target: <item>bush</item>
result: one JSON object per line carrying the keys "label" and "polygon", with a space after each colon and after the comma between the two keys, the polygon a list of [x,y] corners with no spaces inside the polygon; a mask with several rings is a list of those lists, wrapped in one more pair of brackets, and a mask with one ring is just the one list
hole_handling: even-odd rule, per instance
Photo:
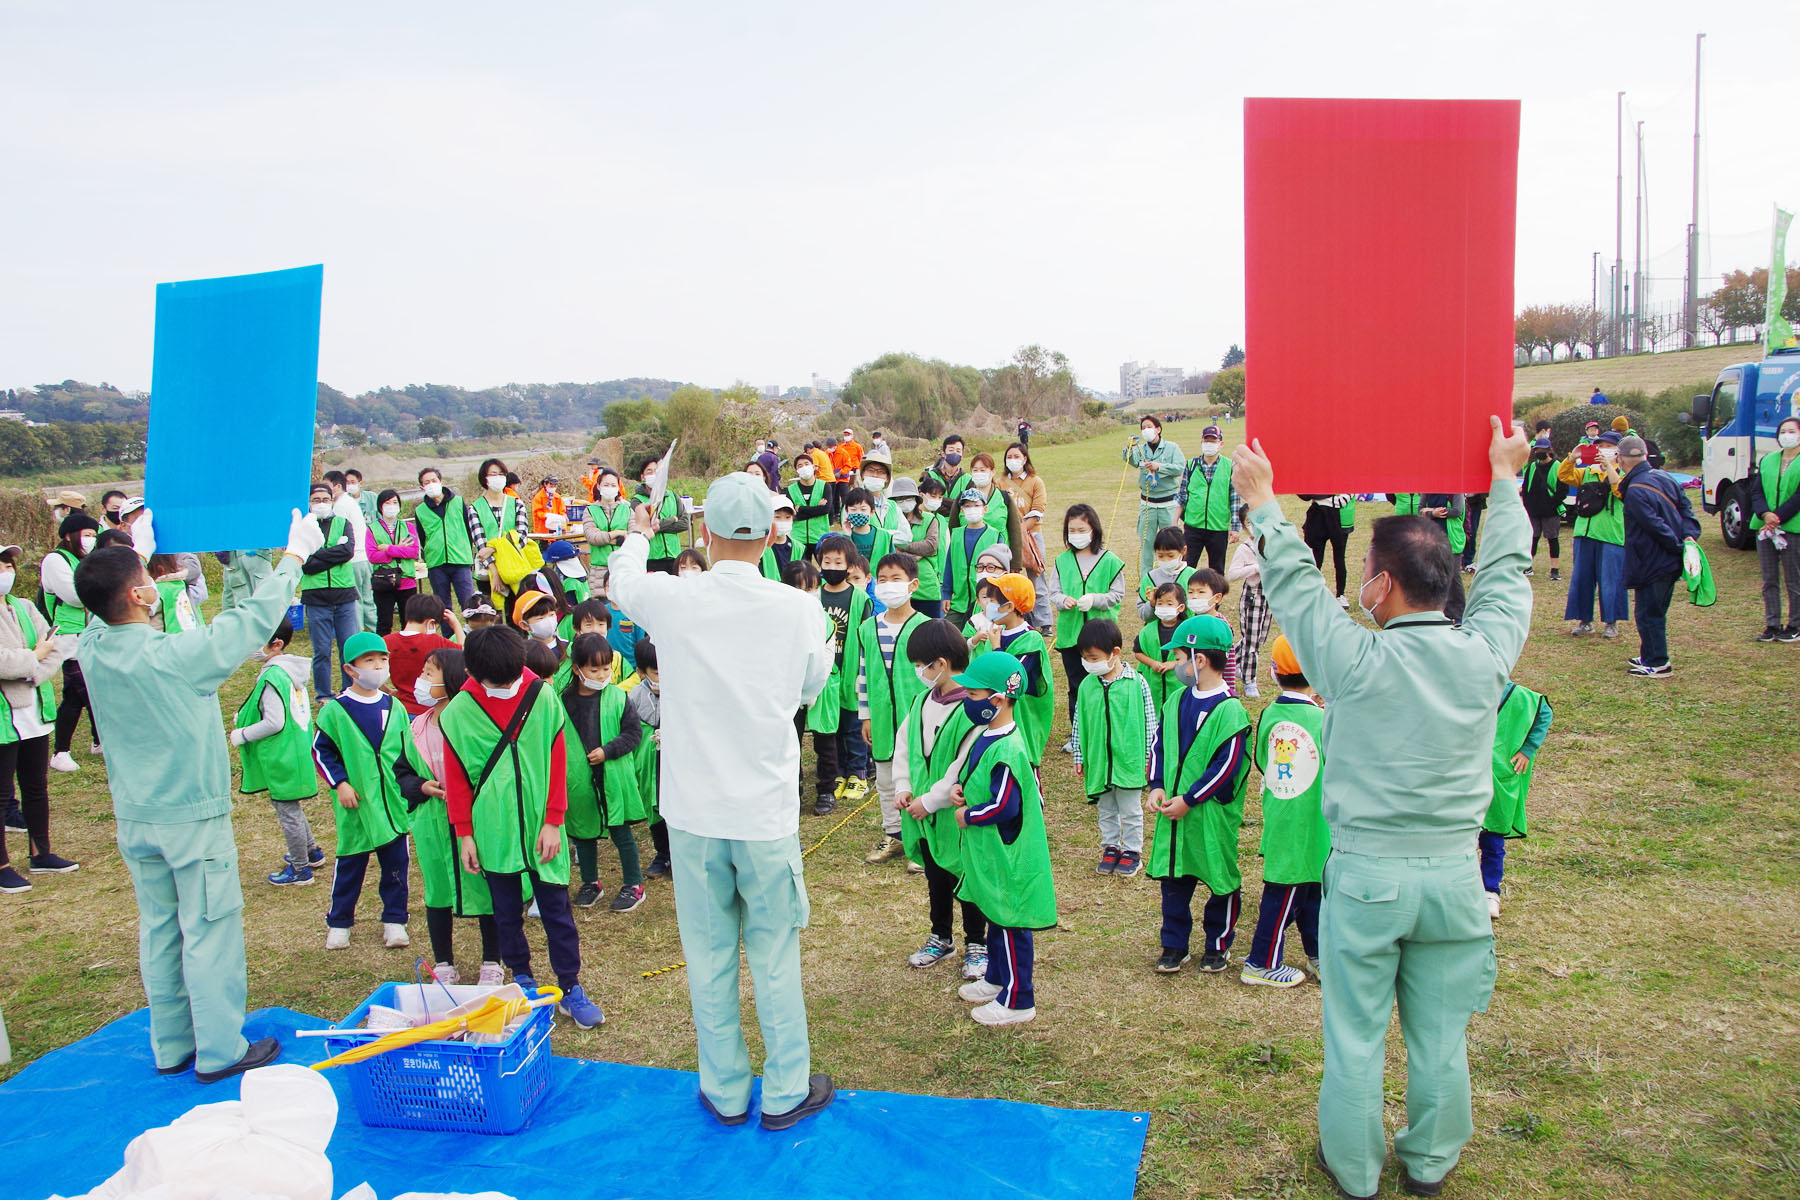
{"label": "bush", "polygon": [[[1691,413],[1692,396],[1711,393],[1710,381],[1702,380],[1689,385],[1679,385],[1665,389],[1644,403],[1647,436],[1655,440],[1669,466],[1697,466],[1701,461],[1703,446],[1700,427],[1681,424],[1679,415]],[[1732,407],[1728,404],[1714,415],[1714,426],[1731,419]]]}
{"label": "bush", "polygon": [[1554,407],[1557,412],[1573,402],[1571,398],[1551,391],[1541,391],[1530,396],[1516,397],[1513,401],[1513,419],[1526,421],[1528,431],[1536,417],[1532,415],[1537,409]]}
{"label": "bush", "polygon": [[1645,417],[1637,410],[1617,404],[1597,405],[1583,403],[1566,408],[1552,417],[1551,441],[1553,454],[1560,458],[1566,456],[1579,442],[1588,421],[1599,421],[1603,432],[1611,428],[1612,422],[1620,416],[1625,417],[1629,427],[1642,433],[1646,427]]}

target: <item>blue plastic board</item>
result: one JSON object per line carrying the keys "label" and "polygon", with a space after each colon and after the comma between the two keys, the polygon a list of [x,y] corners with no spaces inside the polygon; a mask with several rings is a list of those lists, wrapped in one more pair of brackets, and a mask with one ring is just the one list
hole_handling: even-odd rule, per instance
{"label": "blue plastic board", "polygon": [[305,509],[316,413],[322,264],[274,272],[158,284],[156,295],[155,338],[144,496],[153,511],[158,550],[199,552],[284,545],[293,508]]}
{"label": "blue plastic board", "polygon": [[[522,1132],[499,1137],[363,1127],[341,1071],[328,1072],[340,1101],[338,1124],[329,1148],[338,1195],[367,1180],[383,1200],[406,1191],[499,1191],[524,1200],[618,1200],[629,1196],[665,1200],[828,1200],[876,1194],[887,1200],[980,1196],[1027,1200],[1129,1200],[1149,1126],[1147,1114],[844,1090],[827,1111],[781,1134],[762,1131],[755,1119],[735,1128],[720,1127],[697,1106],[697,1078],[692,1073],[555,1057],[550,1093]],[[38,1060],[0,1089],[0,1200],[38,1200],[52,1192],[78,1196],[116,1172],[128,1142],[143,1130],[166,1124],[196,1104],[238,1099],[236,1082],[202,1087],[189,1075],[166,1080],[153,1074],[145,1009]],[[285,1061],[311,1063],[325,1056],[322,1040],[289,1038],[294,1028],[324,1028],[328,1022],[283,1008],[252,1013],[245,1036],[282,1036]],[[553,1042],[605,1053],[607,1031],[580,1032],[559,1021]]]}

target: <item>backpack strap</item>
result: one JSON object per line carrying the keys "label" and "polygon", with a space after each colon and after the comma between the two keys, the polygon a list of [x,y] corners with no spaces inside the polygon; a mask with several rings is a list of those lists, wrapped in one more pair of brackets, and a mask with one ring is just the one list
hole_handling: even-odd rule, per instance
{"label": "backpack strap", "polygon": [[[494,770],[504,752],[515,743],[524,723],[543,687],[543,679],[535,679],[527,687],[508,723],[501,731],[501,736],[480,774],[471,791],[471,798],[477,797]],[[492,721],[491,715],[483,708],[482,712]]]}

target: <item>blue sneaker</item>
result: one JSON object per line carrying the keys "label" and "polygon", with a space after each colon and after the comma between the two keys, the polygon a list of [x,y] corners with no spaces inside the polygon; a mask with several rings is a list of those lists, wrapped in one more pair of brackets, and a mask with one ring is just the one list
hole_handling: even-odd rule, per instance
{"label": "blue sneaker", "polygon": [[[321,866],[325,860],[326,855],[322,848],[315,847],[308,852],[308,866],[314,868]],[[293,864],[295,859],[290,855],[284,853],[283,858],[284,863]]]}
{"label": "blue sneaker", "polygon": [[558,1006],[558,1012],[569,1017],[580,1028],[591,1028],[604,1024],[605,1018],[601,1007],[587,996],[581,985],[575,985],[567,991]]}
{"label": "blue sneaker", "polygon": [[535,996],[538,987],[533,976],[526,974],[515,973],[513,982],[519,986],[528,996]]}
{"label": "blue sneaker", "polygon": [[309,867],[297,867],[290,862],[286,864],[281,871],[269,874],[267,878],[270,884],[276,886],[304,886],[314,883],[314,871]]}

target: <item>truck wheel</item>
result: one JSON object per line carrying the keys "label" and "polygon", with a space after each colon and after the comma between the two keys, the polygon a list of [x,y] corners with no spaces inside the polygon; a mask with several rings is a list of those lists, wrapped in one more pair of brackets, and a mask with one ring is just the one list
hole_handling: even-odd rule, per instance
{"label": "truck wheel", "polygon": [[1749,516],[1738,487],[1731,486],[1722,490],[1723,494],[1718,506],[1721,536],[1727,545],[1736,550],[1750,550],[1754,543],[1754,536],[1750,528]]}

